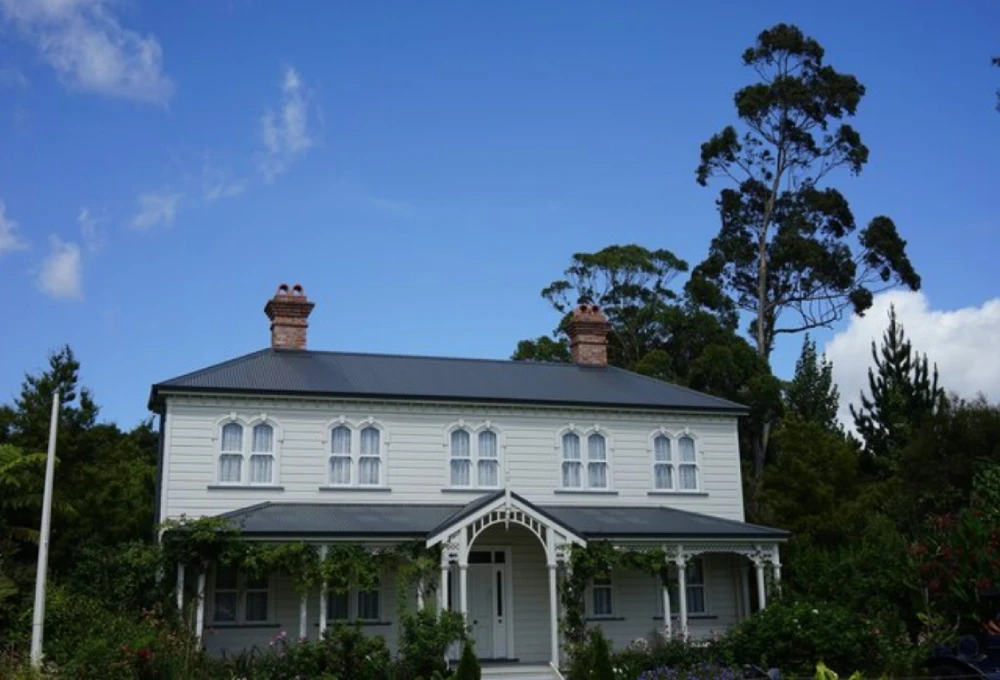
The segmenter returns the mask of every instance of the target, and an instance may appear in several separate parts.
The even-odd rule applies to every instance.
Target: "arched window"
[[[273,484],[274,470],[274,430],[272,426],[266,423],[261,423],[254,426],[253,431],[249,471],[249,483],[254,484]]]
[[[450,436],[450,474],[451,486],[456,487],[471,486],[472,481],[471,470],[472,465],[470,445],[470,436],[468,431],[463,429],[455,429]]]
[[[377,486],[381,484],[381,433],[377,427],[369,426],[361,430],[360,437],[360,448],[358,466],[359,485]]]
[[[243,426],[234,422],[229,422],[222,427],[220,448],[218,480],[220,484],[239,484],[242,480],[243,446]]]
[[[329,484],[334,485],[351,485],[351,469],[352,465],[351,456],[351,431],[348,427],[341,425],[332,429],[330,440],[331,444],[329,464]]]
[[[582,463],[580,447],[580,437],[576,434],[571,432],[563,435],[562,440],[562,487],[571,489],[582,487]]]
[[[608,488],[608,469],[606,439],[602,434],[593,433],[588,438],[588,487],[594,489],[604,489]]]
[[[680,461],[679,468],[679,481],[680,490],[685,491],[693,491],[699,489],[699,470],[697,460],[697,455],[694,439],[687,434],[679,438],[678,443]]]
[[[655,437],[653,445],[654,459],[653,466],[654,488],[658,490],[673,490],[674,486],[673,477],[673,466],[671,441],[667,436],[660,434]]]
[[[486,430],[479,432],[478,441],[478,487],[499,487],[499,472],[500,467],[496,432]]]

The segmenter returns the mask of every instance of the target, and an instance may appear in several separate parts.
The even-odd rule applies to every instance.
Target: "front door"
[[[508,654],[507,641],[507,599],[505,554],[503,550],[480,551],[470,551],[468,574],[468,619],[477,657],[483,659],[506,658]]]

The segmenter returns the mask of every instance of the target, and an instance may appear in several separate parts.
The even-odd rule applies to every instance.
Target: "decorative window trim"
[[[218,565],[212,569],[211,590],[210,597],[205,597],[211,604],[210,614],[207,618],[213,627],[270,627],[275,625],[275,605],[274,580],[271,575],[267,575],[267,588],[249,588],[247,582],[247,574],[242,570],[237,569],[237,586],[235,590],[228,588],[222,590],[226,592],[236,592],[236,613],[234,621],[224,621],[216,619],[217,609],[217,595],[220,590],[217,585],[218,573]],[[246,620],[246,601],[247,595],[252,592],[267,592],[267,611],[265,620]]]
[[[704,489],[702,470],[702,457],[700,439],[698,434],[685,427],[676,430],[660,427],[649,434],[647,438],[647,451],[649,463],[650,479],[650,495],[707,495]],[[666,437],[670,444],[670,460],[668,464],[671,470],[671,478],[672,486],[668,488],[656,487],[656,467],[665,463],[656,460],[656,440],[661,436]],[[680,489],[681,479],[681,465],[693,465],[695,469],[695,488]],[[680,442],[685,437],[690,438],[694,444],[695,461],[691,463],[681,461]]]
[[[614,439],[610,433],[597,422],[589,427],[581,427],[572,422],[556,431],[555,442],[554,446],[558,460],[558,469],[556,491],[561,492],[584,493],[614,493],[614,452],[615,448]],[[563,445],[563,438],[569,434],[574,434],[579,438],[581,471],[581,487],[570,487],[564,485],[563,471],[564,456]],[[589,478],[589,437],[596,434],[603,437],[605,442],[606,486],[590,486]]]
[[[463,419],[447,424],[443,434],[443,445],[445,453],[445,474],[446,484],[443,490],[456,491],[495,490],[504,487],[505,455],[506,444],[503,430],[490,420],[474,425]],[[453,433],[460,430],[465,431],[469,437],[470,484],[466,485],[457,485],[452,483],[452,439]],[[497,484],[493,485],[480,484],[479,477],[479,464],[481,460],[488,461],[496,461],[497,471]],[[485,432],[493,433],[496,439],[496,458],[481,458],[480,451],[480,435]]]
[[[345,489],[358,490],[380,490],[388,488],[388,454],[390,441],[389,432],[384,424],[370,415],[366,419],[352,420],[342,415],[325,422],[324,437],[321,441],[324,453],[324,482],[320,488],[327,490]],[[368,428],[373,428],[379,431],[379,479],[377,484],[360,483],[361,441],[361,433]],[[331,462],[334,455],[331,450],[333,430],[341,426],[347,428],[350,433],[349,465],[350,481],[346,483],[334,483],[331,478],[332,474]]]
[[[215,451],[213,481],[210,487],[237,488],[274,488],[280,485],[280,473],[281,451],[283,440],[283,430],[280,424],[265,413],[247,417],[234,412],[215,420],[214,447]],[[255,482],[250,481],[250,461],[252,456],[263,454],[252,450],[254,428],[262,424],[272,427],[272,474],[270,480]],[[221,480],[221,459],[222,455],[239,455],[241,459],[240,479],[234,482]],[[222,431],[225,426],[233,422],[242,428],[240,451],[222,451],[223,440]]]

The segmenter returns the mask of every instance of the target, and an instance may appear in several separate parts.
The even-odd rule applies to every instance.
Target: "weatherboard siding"
[[[506,461],[510,488],[534,503],[598,506],[666,506],[743,521],[743,507],[735,416],[619,410],[534,408],[530,407],[432,404],[192,396],[169,396],[165,426],[164,479],[161,513],[164,518],[211,516],[266,501],[296,502],[407,503],[466,503],[482,492],[449,490],[448,428],[461,420],[472,429],[489,421],[499,433],[501,465]],[[219,421],[232,414],[248,419],[264,414],[279,426],[275,485],[282,488],[209,488],[216,484]],[[384,428],[384,464],[388,490],[321,490],[327,479],[330,422],[342,416],[356,423],[371,417]],[[559,433],[570,424],[584,431],[596,426],[608,436],[611,493],[559,493],[561,453]],[[661,427],[676,433],[686,428],[697,440],[702,494],[652,495],[651,435]]]

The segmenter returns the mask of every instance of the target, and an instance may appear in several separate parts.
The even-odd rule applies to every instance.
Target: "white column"
[[[775,591],[780,594],[781,580],[781,566],[779,548],[776,544],[773,549],[772,564],[772,573]]]
[[[672,629],[672,620],[671,601],[668,587],[663,585],[662,594],[664,618],[664,629],[667,640],[672,639],[673,632]]]
[[[205,601],[205,591],[206,575],[203,570],[198,572],[197,589],[197,603],[195,627],[195,635],[200,644],[202,640],[204,627]]]
[[[549,597],[550,629],[551,658],[551,662],[554,668],[558,668],[560,653],[559,646],[558,623],[557,571],[557,564],[553,561],[548,563]]]
[[[327,624],[328,612],[327,608],[328,604],[328,585],[324,577],[320,582],[319,603],[319,619],[318,623],[319,637],[321,640],[323,638],[327,628]],[[328,548],[325,544],[319,547],[319,555],[321,562],[326,560]]]
[[[417,605],[417,610],[419,611],[423,610],[424,606],[424,596],[423,579],[419,578],[416,583],[417,591],[416,595]]]
[[[303,592],[300,597],[299,618],[299,640],[308,639],[307,618],[307,593]]]
[[[759,610],[763,610],[766,606],[766,591],[765,584],[764,561],[758,558],[755,562],[757,586],[759,605]]]
[[[463,561],[459,565],[459,572],[460,581],[459,585],[460,589],[460,611],[464,619],[467,619],[468,611],[468,603],[467,580],[468,564]]]
[[[449,567],[445,558],[443,556],[442,561],[440,579],[438,590],[438,611],[441,613],[447,610],[447,599],[448,579]]]
[[[679,623],[681,635],[686,642],[688,638],[688,616],[686,586],[686,559],[682,556],[677,556],[676,562],[678,573],[679,609]]]
[[[179,612],[183,618],[184,593],[185,565],[182,563],[178,562],[177,566],[176,587],[176,605]]]

